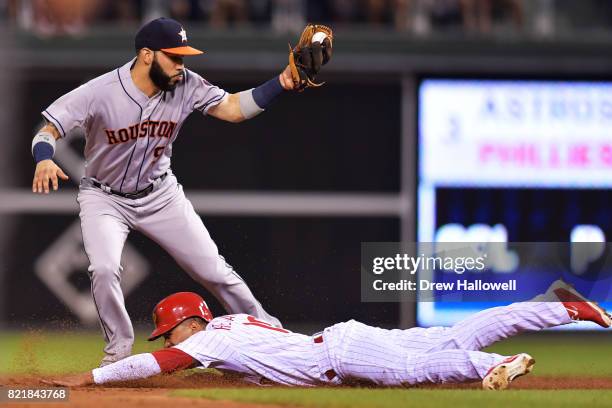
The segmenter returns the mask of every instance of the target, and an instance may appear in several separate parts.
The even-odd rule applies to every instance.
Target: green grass
[[[538,406],[574,408],[578,406],[587,406],[591,408],[612,406],[612,390],[565,390],[543,391],[520,390],[499,392],[489,392],[473,390],[391,389],[384,390],[360,389],[243,389],[214,389],[180,390],[172,392],[174,396],[220,400],[228,400],[261,404],[289,405],[304,407],[347,407],[354,408],[367,407],[382,408],[413,407],[424,408],[433,407],[437,408],[450,406],[454,408],[497,407],[509,408],[516,407],[524,408]]]
[[[170,394],[175,396],[265,404],[328,408],[353,407],[416,407],[420,408],[437,407],[469,408],[498,406],[503,408],[552,406],[563,407],[589,406],[589,408],[612,407],[612,390],[512,390],[501,392],[487,392],[478,390],[420,389],[352,389],[348,388],[294,389],[276,388],[214,388],[191,390],[175,390]],[[0,332],[0,375],[15,374],[54,374],[84,371],[97,366],[102,356],[103,340],[98,332],[38,332]],[[501,342],[486,350],[506,355],[528,352],[538,360],[533,375],[562,376],[592,376],[612,377],[612,344],[610,335],[575,335],[567,333],[552,334],[548,333],[543,335],[523,336]],[[146,333],[138,333],[134,353],[151,351],[161,347],[161,342],[146,342]]]
[[[562,376],[612,377],[612,333],[582,334],[561,333],[557,334],[546,333],[542,335],[522,336],[500,342],[484,350],[504,355],[512,355],[522,352],[530,353],[537,361],[532,375]]]
[[[21,333],[17,332],[0,333],[0,374],[47,374],[68,373],[84,371],[98,366],[103,355],[104,342],[101,334],[90,332],[76,332],[34,331]],[[151,351],[161,347],[161,342],[145,342],[145,333],[141,333],[134,347],[134,353]]]
[[[104,344],[101,334],[94,332],[39,332],[16,332],[0,333],[0,374],[55,373],[62,373],[83,371],[97,366],[101,358]],[[533,375],[575,376],[582,375],[589,376],[612,377],[612,338],[608,334],[594,335],[576,335],[565,333],[552,335],[548,334],[533,336],[523,336],[501,342],[486,350],[505,355],[511,355],[520,352],[528,352],[536,358],[537,362]],[[146,333],[138,333],[134,353],[151,351],[161,347],[161,341],[149,342],[145,341]]]

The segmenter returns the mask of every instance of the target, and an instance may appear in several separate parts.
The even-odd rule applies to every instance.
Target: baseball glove
[[[294,89],[301,91],[308,87],[319,87],[325,83],[315,83],[316,77],[322,65],[328,63],[332,55],[332,48],[333,34],[332,29],[324,25],[308,24],[303,31],[296,46],[292,48],[289,44],[289,64],[292,78],[294,85]]]

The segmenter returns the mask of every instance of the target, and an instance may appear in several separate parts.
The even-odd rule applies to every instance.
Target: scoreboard
[[[418,131],[417,240],[421,242],[605,242],[612,236],[612,82],[509,80],[423,79],[418,87]],[[417,303],[417,322],[422,326],[449,325],[478,310],[497,305],[490,302],[464,302],[457,304],[433,301]],[[577,324],[569,328],[594,328],[590,325]]]

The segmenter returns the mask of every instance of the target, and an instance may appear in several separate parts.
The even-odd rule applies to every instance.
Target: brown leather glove
[[[332,54],[333,33],[331,28],[323,25],[308,24],[303,31],[297,45],[294,47],[289,46],[289,65],[295,90],[302,91],[308,87],[318,87],[324,84],[315,82],[316,76],[323,65],[330,61]]]

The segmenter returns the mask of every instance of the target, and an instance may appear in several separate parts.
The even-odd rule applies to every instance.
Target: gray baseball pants
[[[134,200],[107,193],[94,186],[88,178],[82,180],[77,200],[80,206],[80,217],[85,250],[90,262],[89,271],[93,296],[106,342],[105,353],[101,365],[106,365],[130,355],[134,339],[134,331],[124,303],[124,298],[120,285],[122,269],[120,262],[122,250],[129,233],[133,229],[141,232],[163,247],[189,275],[213,294],[230,314],[246,313],[280,327],[280,322],[266,312],[245,283],[229,264],[220,256],[216,245],[173,174],[169,174],[164,180],[156,184],[152,192],[144,198]]]

